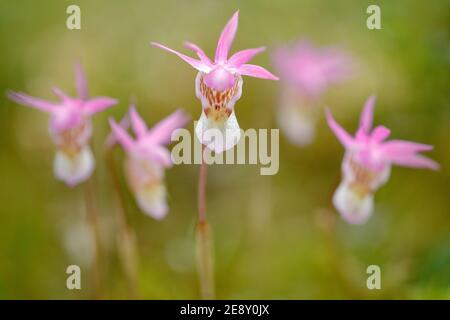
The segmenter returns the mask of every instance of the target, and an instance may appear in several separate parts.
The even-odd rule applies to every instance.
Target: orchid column
[[[385,184],[389,178],[392,164],[403,166],[436,170],[440,167],[436,162],[419,154],[420,152],[433,150],[433,146],[401,140],[385,141],[390,134],[390,130],[383,126],[377,126],[372,131],[373,112],[375,97],[371,96],[367,101],[361,116],[359,128],[354,137],[348,134],[332,117],[331,113],[327,110],[327,120],[330,127],[346,150],[342,165],[342,181],[333,196],[333,204],[347,222],[353,224],[362,224],[366,222],[373,212],[374,204],[374,194],[378,188]]]
[[[262,67],[247,63],[256,55],[264,51],[264,47],[242,50],[227,58],[238,27],[238,15],[236,11],[221,33],[216,50],[214,61],[208,58],[202,49],[196,45],[189,42],[185,43],[186,47],[196,53],[199,59],[195,59],[157,43],[151,43],[160,48],[175,54],[193,67],[199,71],[195,79],[196,96],[201,101],[202,107],[201,115],[195,129],[197,137],[202,144],[211,150],[220,153],[234,147],[240,139],[240,128],[234,110],[234,105],[240,98],[242,93],[243,75],[272,80],[278,80],[278,78]],[[202,162],[199,175],[198,206],[199,211],[197,229],[198,267],[202,294],[202,298],[213,298],[214,296],[211,238],[206,216],[206,164],[204,160],[204,155],[202,151]]]
[[[293,48],[281,47],[276,50],[273,58],[275,66],[282,77],[282,83],[279,101],[279,105],[276,108],[276,114],[280,128],[291,143],[301,147],[309,144],[314,140],[316,123],[319,114],[318,105],[322,97],[330,85],[338,83],[347,77],[350,73],[350,58],[345,53],[333,48],[315,48],[308,41],[304,40],[297,43]]]

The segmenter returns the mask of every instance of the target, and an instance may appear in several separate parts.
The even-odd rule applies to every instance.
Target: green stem
[[[112,181],[114,193],[114,198],[116,199],[117,211],[116,220],[117,218],[118,230],[117,245],[119,257],[124,271],[127,283],[129,298],[134,299],[138,298],[138,283],[137,279],[138,257],[136,245],[136,239],[135,234],[127,222],[127,217],[125,201],[116,167],[113,151],[113,148],[106,151],[105,156],[110,176]]]
[[[200,284],[201,297],[204,299],[214,299],[214,278],[213,255],[213,248],[211,232],[207,221],[206,212],[206,191],[207,169],[207,165],[204,160],[204,153],[205,147],[202,145],[202,160],[199,173],[198,196],[198,220],[196,230],[197,265]]]
[[[88,221],[92,229],[94,235],[95,245],[95,255],[93,264],[93,268],[95,287],[95,298],[99,299],[103,298],[103,272],[102,265],[103,255],[101,241],[101,236],[100,217],[96,205],[95,188],[92,176],[86,183],[85,190],[85,194],[86,208]]]

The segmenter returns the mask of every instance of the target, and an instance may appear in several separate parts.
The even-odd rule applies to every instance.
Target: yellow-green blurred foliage
[[[109,131],[107,121],[109,115],[119,119],[126,112],[129,99],[134,96],[139,111],[150,125],[182,106],[195,120],[202,110],[194,92],[195,70],[174,56],[150,46],[150,41],[158,41],[180,51],[184,40],[194,41],[212,56],[221,30],[236,9],[240,9],[239,29],[232,51],[266,44],[269,50],[253,61],[274,71],[269,53],[275,46],[307,37],[317,45],[337,44],[351,53],[358,63],[354,76],[348,81],[329,90],[323,100],[343,125],[351,131],[355,130],[362,104],[370,94],[377,93],[375,121],[392,129],[392,136],[434,145],[436,149],[429,155],[442,165],[438,172],[395,167],[389,182],[376,193],[376,211],[365,226],[351,226],[343,222],[331,206],[331,195],[339,180],[343,150],[321,116],[316,139],[310,147],[296,148],[280,135],[280,170],[276,176],[260,176],[258,165],[214,165],[208,171],[208,214],[214,234],[217,297],[222,298],[450,298],[450,174],[449,35],[449,1],[378,1],[382,14],[382,30],[367,30],[366,23],[368,1],[220,0],[115,1],[1,0],[0,8],[0,298],[90,298],[93,281],[85,262],[88,251],[85,247],[86,237],[81,224],[85,218],[82,186],[71,189],[54,179],[52,172],[53,146],[48,136],[46,115],[7,100],[4,92],[8,89],[20,90],[39,97],[53,99],[50,87],[57,85],[74,95],[73,64],[79,59],[85,68],[91,93],[119,98],[121,104],[95,117],[93,142],[97,160],[95,176],[107,248],[106,292],[108,298],[126,298],[126,285],[115,251],[114,240],[115,212],[110,181],[102,158],[102,144]],[[164,221],[155,221],[139,212],[131,195],[127,194],[130,224],[136,229],[140,256],[139,271],[140,298],[199,298],[193,251],[198,165],[181,165],[167,171],[170,213]],[[275,113],[280,83],[245,77],[243,98],[235,105],[241,128],[276,128]],[[71,264],[82,265],[82,291],[66,290],[66,267]],[[366,266],[378,264],[382,272],[382,290],[369,291],[366,287]],[[82,30],[66,29],[66,7],[75,2],[81,7]]]

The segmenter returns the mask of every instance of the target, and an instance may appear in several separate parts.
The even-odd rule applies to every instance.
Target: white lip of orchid
[[[213,150],[218,153],[222,152],[231,148],[236,145],[240,138],[240,128],[234,113],[234,105],[241,96],[242,92],[242,77],[237,74],[234,75],[235,81],[234,86],[224,91],[217,91],[207,85],[205,80],[206,74],[199,72],[196,78],[196,94],[202,104],[202,113],[196,127],[196,134],[201,143],[207,145],[209,149]],[[223,140],[214,142],[212,139],[218,139],[219,137]]]

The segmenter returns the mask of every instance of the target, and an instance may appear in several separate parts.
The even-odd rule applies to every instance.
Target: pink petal
[[[209,57],[206,55],[202,49],[193,43],[189,42],[185,42],[184,45],[189,49],[194,51],[195,52],[202,62],[210,67],[212,67],[213,64]]]
[[[145,123],[141,117],[139,115],[136,110],[134,105],[133,104],[130,108],[130,117],[132,126],[135,133],[138,138],[139,138],[143,137],[146,133],[147,131],[147,127]]]
[[[148,132],[148,137],[153,143],[158,144],[167,144],[171,142],[171,135],[173,131],[186,125],[186,124],[190,119],[183,111],[179,109],[158,123],[152,128]]]
[[[115,99],[107,97],[97,97],[87,101],[83,104],[83,108],[85,109],[87,115],[91,115],[97,113],[118,103],[119,102]]]
[[[210,71],[210,67],[201,61],[190,57],[178,52],[163,45],[158,43],[152,42],[151,44],[156,47],[160,48],[176,55],[182,59],[196,69],[202,72],[206,72],[206,73]]]
[[[52,113],[58,110],[58,105],[38,98],[32,97],[23,93],[19,92],[8,91],[7,96],[12,100],[19,104],[35,108],[42,111]]]
[[[53,91],[61,100],[66,101],[71,99],[67,94],[60,89],[56,87],[55,87],[52,89]]]
[[[115,136],[117,140],[123,147],[127,152],[132,152],[133,146],[134,148],[135,143],[133,140],[125,130],[120,126],[111,118],[109,120],[110,125]]]
[[[376,142],[381,142],[385,140],[390,134],[391,133],[390,129],[387,128],[383,126],[377,126],[373,131],[371,134],[371,138]]]
[[[327,109],[326,110],[326,116],[329,127],[330,127],[338,139],[346,149],[351,148],[354,144],[354,139],[336,122],[332,116],[331,112]]]
[[[436,162],[417,153],[427,151],[432,150],[434,146],[423,144],[400,140],[393,140],[383,144],[381,149],[384,155],[393,163],[399,165],[411,167],[422,167],[430,169],[436,170],[440,167]]]
[[[170,167],[172,166],[171,153],[164,147],[157,145],[153,145],[152,147],[145,151],[145,152],[147,156],[160,165],[164,167]]]
[[[75,72],[76,84],[78,95],[79,98],[83,100],[87,100],[89,95],[88,92],[87,83],[85,75],[82,68],[81,64],[79,62],[75,64]]]
[[[108,149],[113,147],[117,142],[116,136],[113,131],[107,137],[105,141],[105,148],[107,148]],[[119,124],[119,125],[122,129],[126,131],[130,127],[130,123],[129,114],[127,113],[122,119]]]
[[[239,74],[264,79],[275,80],[279,80],[279,78],[274,75],[264,68],[260,66],[249,64],[245,64],[236,69]]]
[[[215,57],[215,62],[217,63],[227,61],[228,53],[230,49],[236,33],[238,25],[239,11],[236,11],[223,30],[220,36],[216,50]]]
[[[376,97],[373,95],[368,98],[365,104],[360,120],[360,129],[362,129],[367,135],[370,131],[372,126],[373,118],[373,110]]]
[[[256,55],[262,52],[267,48],[263,47],[258,47],[260,48],[255,48],[243,50],[236,53],[228,60],[228,64],[234,67],[238,67],[248,62]]]
[[[383,144],[384,153],[392,155],[396,155],[400,156],[405,155],[426,151],[431,151],[433,148],[433,146],[424,144],[407,141],[401,140],[392,140]]]
[[[416,154],[418,155],[410,155],[406,157],[391,157],[390,160],[393,163],[397,165],[409,167],[420,168],[425,168],[433,170],[438,170],[439,168],[439,164],[434,161],[433,160],[421,155]]]

